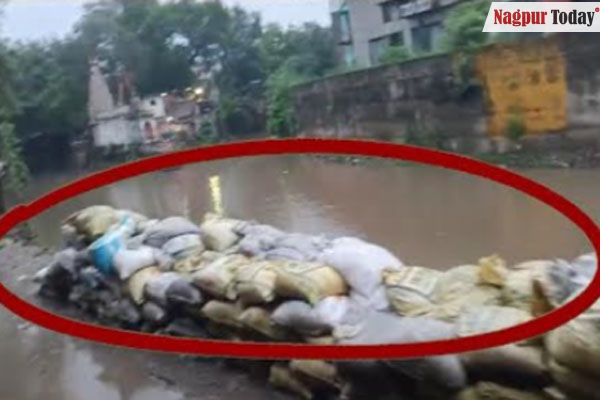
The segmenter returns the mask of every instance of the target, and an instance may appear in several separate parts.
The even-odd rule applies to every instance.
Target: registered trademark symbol
[[[595,10],[595,12],[600,12],[600,8],[596,7]]]

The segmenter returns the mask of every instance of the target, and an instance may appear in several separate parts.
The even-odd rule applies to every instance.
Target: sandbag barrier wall
[[[106,206],[92,206],[66,218],[62,227],[64,249],[56,254],[52,263],[35,276],[41,295],[73,304],[102,323],[151,333],[230,340],[296,342],[316,344],[366,344],[407,343],[474,335],[516,325],[556,308],[584,289],[595,273],[596,254],[586,254],[570,262],[562,260],[537,260],[509,266],[498,256],[483,257],[475,264],[455,267],[443,272],[419,266],[406,266],[388,250],[356,238],[332,238],[282,232],[274,227],[207,214],[200,227],[181,216],[152,221],[139,214]],[[600,355],[597,304],[580,317],[543,337],[479,352],[406,360],[339,362],[333,363],[317,360],[292,360],[288,362],[244,362],[263,372],[270,383],[304,398],[379,398],[402,395],[406,398],[455,398],[461,400],[505,399],[600,398],[595,379],[600,373]]]

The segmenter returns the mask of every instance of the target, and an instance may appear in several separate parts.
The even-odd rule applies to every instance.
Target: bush
[[[488,41],[488,33],[482,32],[482,28],[485,23],[491,2],[484,0],[478,0],[476,1],[464,3],[456,7],[449,15],[445,23],[445,35],[442,39],[442,46],[449,51],[468,51],[478,47],[484,44]]]
[[[406,47],[402,46],[388,46],[384,51],[380,57],[379,61],[383,64],[389,64],[396,63],[408,60],[413,57],[410,52]]]
[[[8,188],[16,193],[20,193],[24,190],[28,183],[30,178],[28,168],[23,160],[21,152],[21,147],[18,139],[15,134],[14,125],[8,122],[0,122],[0,161],[6,163],[6,173],[5,180]]]
[[[294,113],[294,109],[291,91],[291,86],[303,80],[300,76],[291,70],[287,69],[280,69],[271,76],[267,84],[267,132],[270,136],[281,137],[288,137],[292,136],[298,132],[298,125]]]
[[[526,126],[522,116],[520,113],[513,113],[510,117],[507,124],[506,133],[506,137],[512,141],[517,141],[521,139],[526,133]]]

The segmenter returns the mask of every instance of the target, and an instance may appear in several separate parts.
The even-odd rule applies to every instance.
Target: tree
[[[406,47],[402,46],[388,46],[383,52],[380,57],[379,61],[383,64],[388,64],[401,62],[410,59],[412,56],[410,52]]]
[[[445,35],[442,41],[442,45],[448,50],[453,51],[457,50],[461,51],[470,50],[486,43],[488,39],[488,34],[482,31],[482,27],[485,23],[491,2],[484,0],[477,0],[461,4],[454,9],[449,15],[445,23]]]

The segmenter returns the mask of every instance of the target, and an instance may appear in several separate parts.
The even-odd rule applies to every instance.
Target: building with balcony
[[[437,50],[440,46],[440,40],[444,31],[444,20],[448,13],[455,5],[459,4],[462,0],[330,0],[330,9],[332,17],[332,25],[338,45],[340,57],[347,66],[371,66],[379,64],[380,57],[388,46],[403,46],[414,53],[425,53]]]

